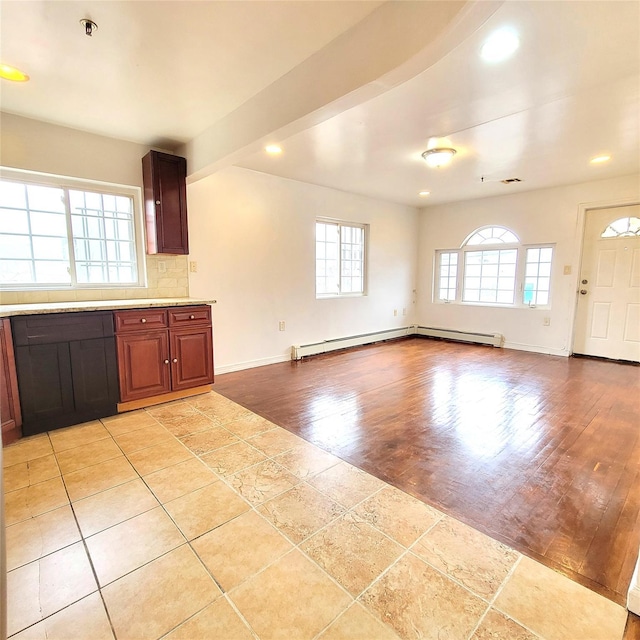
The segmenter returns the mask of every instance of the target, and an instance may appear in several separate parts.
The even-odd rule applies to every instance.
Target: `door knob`
[[[585,289],[581,289],[580,292],[581,295],[585,295],[587,294],[587,290]]]

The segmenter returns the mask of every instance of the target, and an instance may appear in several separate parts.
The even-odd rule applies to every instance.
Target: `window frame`
[[[433,290],[432,301],[437,304],[451,304],[474,307],[490,307],[510,309],[526,309],[530,308],[549,309],[552,303],[552,291],[553,271],[556,258],[555,253],[556,243],[537,243],[533,244],[513,243],[477,244],[467,245],[467,241],[485,226],[468,235],[461,247],[456,249],[436,249],[434,254],[433,269]],[[465,254],[470,252],[487,251],[513,250],[517,250],[514,283],[514,303],[508,303],[473,301],[464,300],[464,285],[466,258]],[[549,284],[548,300],[546,304],[524,303],[525,292],[526,266],[527,253],[529,249],[543,249],[549,247],[552,251]],[[440,297],[440,286],[441,258],[442,254],[457,254],[457,262],[455,299],[444,299]],[[502,226],[494,224],[487,227],[493,227]]]
[[[314,221],[314,249],[315,263],[314,267],[315,293],[316,299],[346,298],[353,297],[362,297],[367,295],[368,275],[368,249],[369,225],[365,223],[352,222],[333,218],[323,217],[316,217]],[[317,240],[315,235],[315,231],[317,223],[338,226],[338,292],[324,293],[318,293],[317,286]],[[342,243],[341,230],[343,227],[356,228],[361,229],[363,233],[362,250],[362,292],[342,292]]]
[[[69,263],[70,283],[0,283],[0,291],[34,291],[107,290],[116,290],[145,288],[147,284],[144,219],[143,215],[141,187],[31,171],[0,166],[0,180],[60,189],[64,189],[65,209],[65,216],[67,231],[66,239],[69,250]],[[132,198],[132,210],[134,240],[133,244],[137,274],[137,281],[124,283],[83,283],[77,281],[75,249],[71,223],[72,212],[69,203],[69,190],[97,193]]]

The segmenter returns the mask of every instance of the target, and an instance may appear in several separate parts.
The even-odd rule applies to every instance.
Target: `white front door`
[[[606,209],[587,210],[575,330],[574,353],[631,361],[640,361],[640,237],[638,229],[640,222],[640,204]]]

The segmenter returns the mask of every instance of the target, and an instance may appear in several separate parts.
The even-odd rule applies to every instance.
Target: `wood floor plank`
[[[213,389],[351,463],[564,573],[622,604],[640,545],[640,367],[582,358],[565,358],[415,338],[217,376]]]

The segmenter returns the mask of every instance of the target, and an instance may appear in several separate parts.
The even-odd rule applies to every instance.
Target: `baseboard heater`
[[[488,345],[496,347],[503,347],[504,337],[500,334],[487,334],[418,326],[412,326],[334,339],[303,345],[292,345],[292,360],[299,360],[307,356],[316,355],[329,352],[412,335],[418,335],[462,342]]]
[[[496,347],[502,347],[504,343],[504,336],[496,333],[489,334],[445,329],[429,327],[417,326],[414,334],[429,337],[439,338],[447,340],[462,342],[488,345]]]
[[[296,345],[292,346],[292,360],[299,360],[303,357],[325,353],[342,349],[374,343],[406,336],[414,333],[415,327],[404,327],[402,328],[375,332],[342,338],[333,339],[320,342],[303,345]]]

